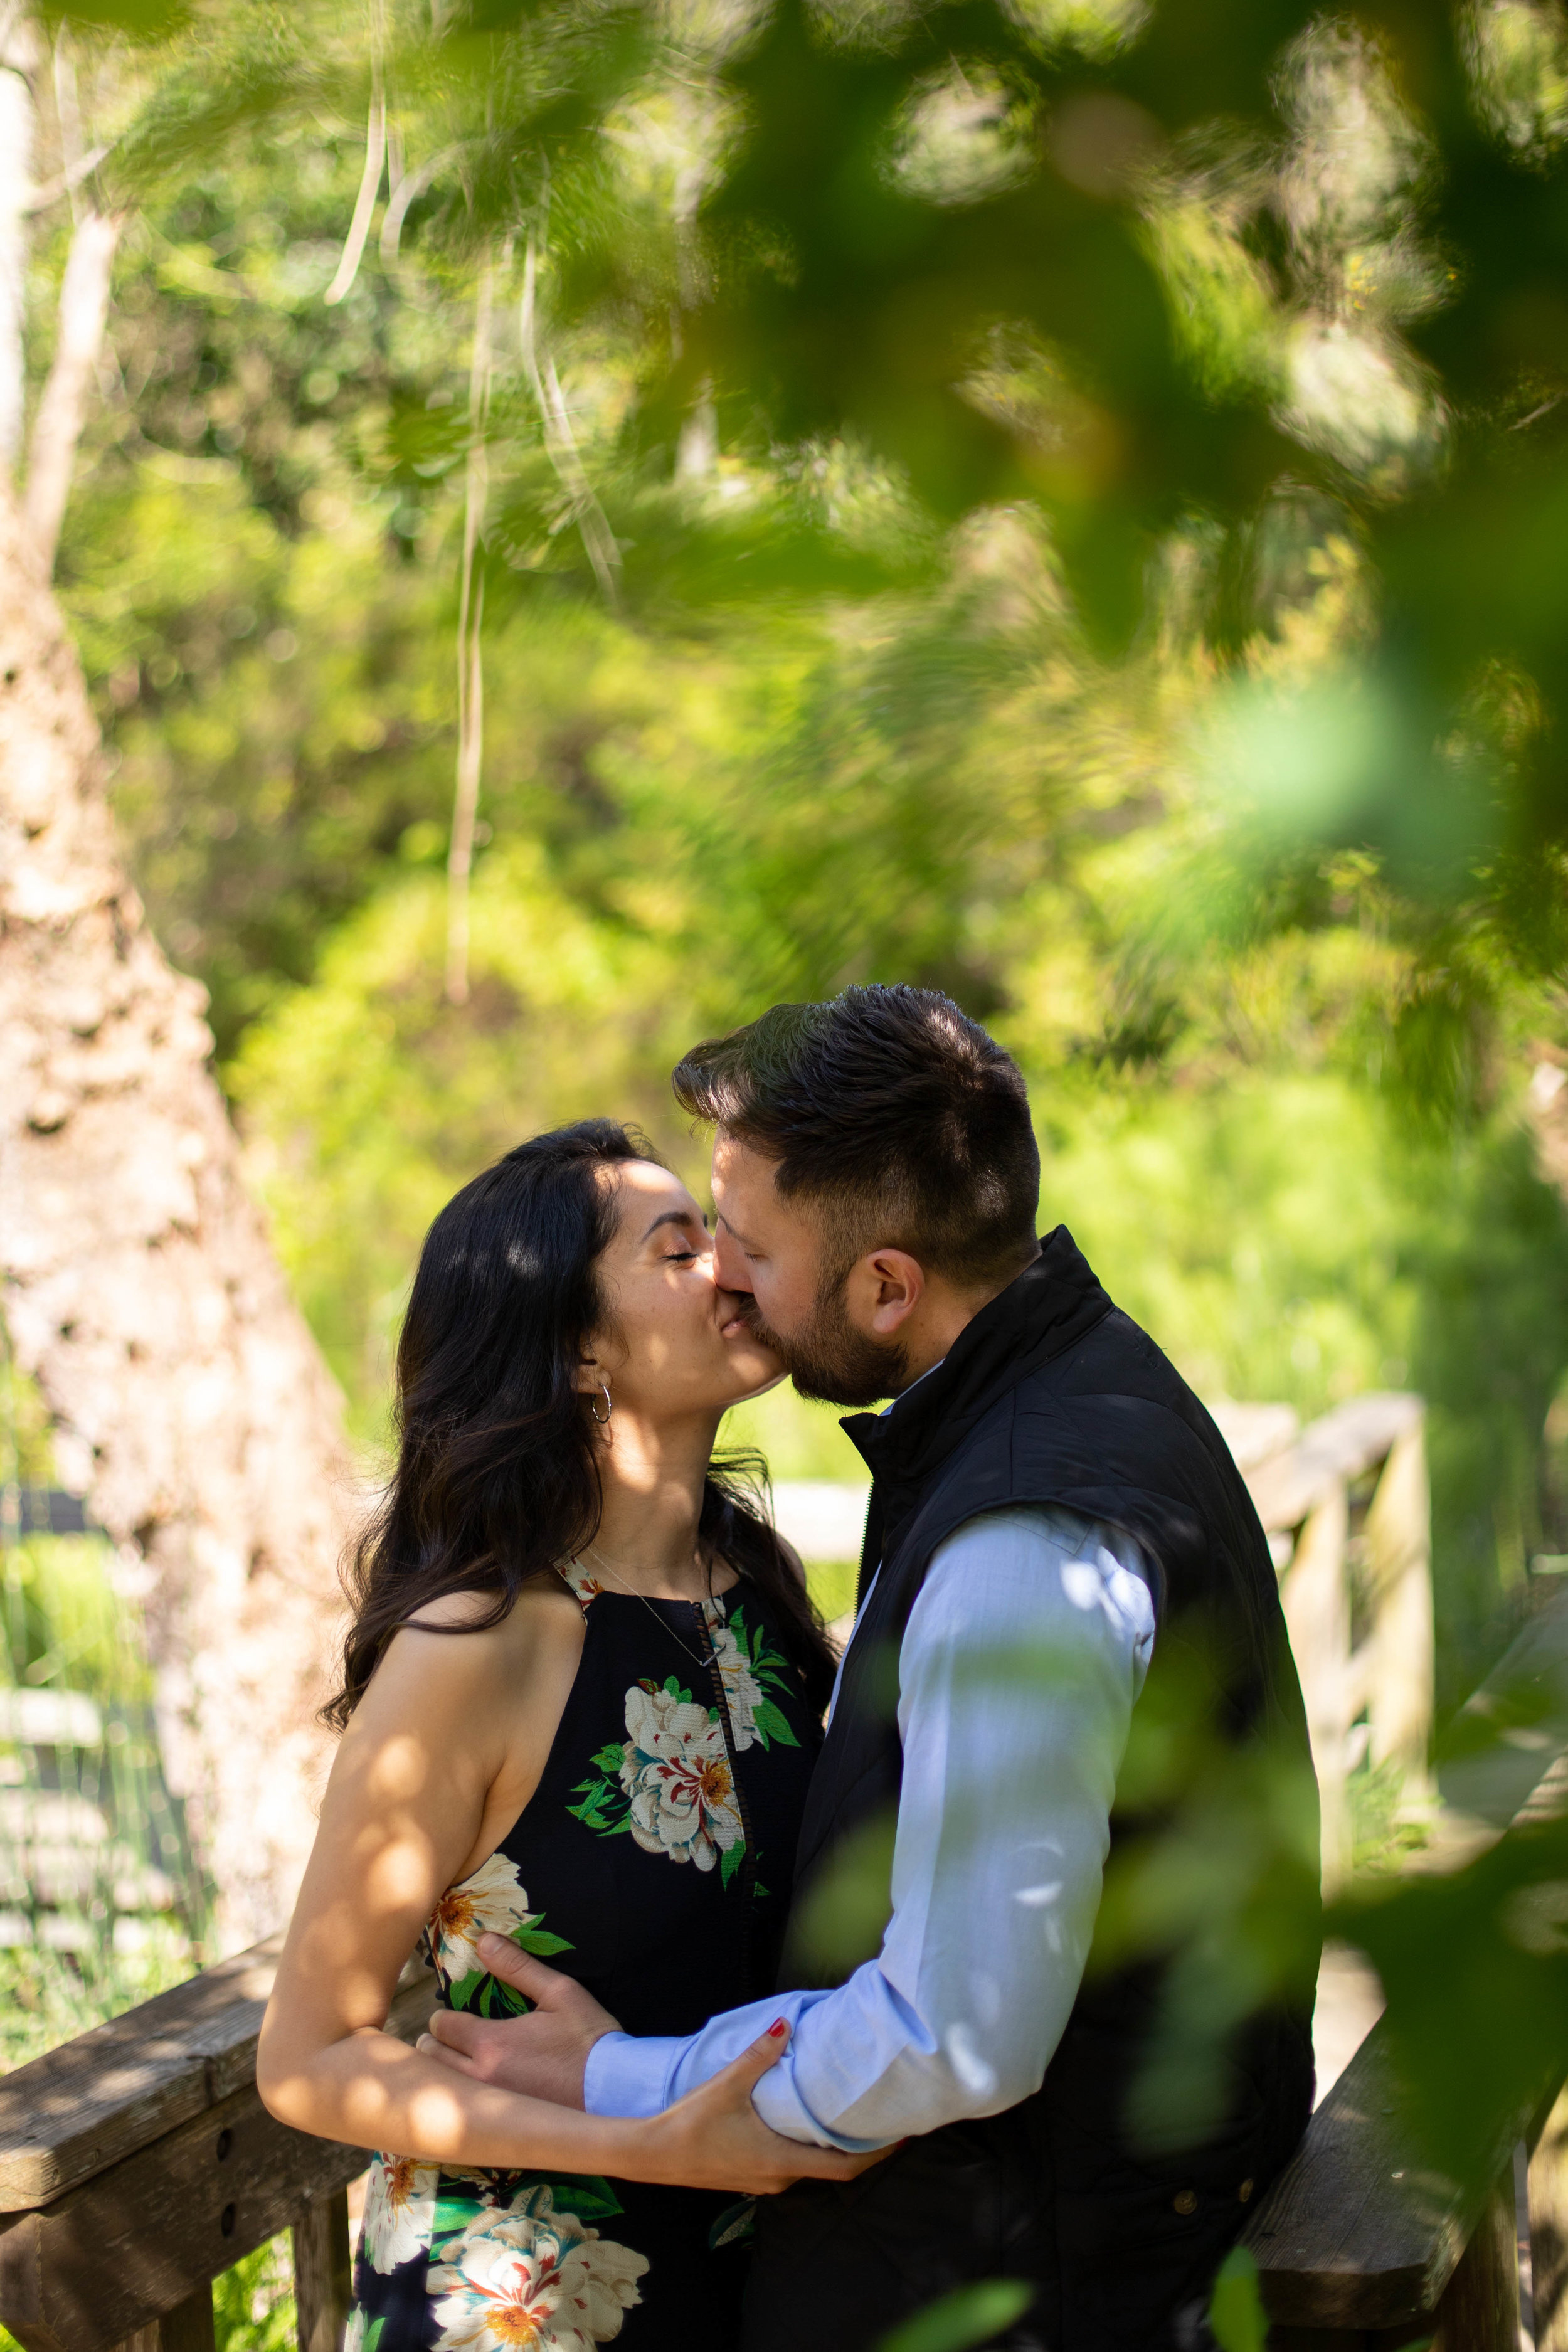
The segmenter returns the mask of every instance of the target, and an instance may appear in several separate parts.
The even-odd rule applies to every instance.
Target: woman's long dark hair
[[[345,1643],[342,1687],[322,1713],[336,1729],[346,1725],[393,1633],[433,1600],[458,1591],[491,1594],[492,1607],[462,1631],[489,1628],[509,1615],[525,1581],[592,1543],[603,1509],[592,1429],[575,1376],[589,1337],[606,1319],[595,1265],[618,1226],[616,1188],[601,1172],[656,1155],[637,1133],[610,1120],[588,1119],[531,1139],[470,1181],[435,1219],[424,1244],[399,1343],[396,1369],[397,1470],[352,1551],[345,1579],[355,1617]],[[746,1574],[769,1601],[814,1708],[826,1704],[835,1667],[798,1561],[756,1507],[760,1456],[715,1461],[706,1480],[698,1531],[707,1549]]]

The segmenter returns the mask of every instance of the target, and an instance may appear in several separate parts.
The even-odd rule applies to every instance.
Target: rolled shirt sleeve
[[[1154,1639],[1154,1615],[1142,1554],[1128,1534],[1057,1508],[1021,1506],[968,1521],[934,1555],[900,1643],[899,1722],[904,1758],[891,1878],[892,1913],[879,1954],[833,1990],[785,1993],[724,2013],[689,2038],[603,2037],[590,2053],[584,2094],[590,2113],[633,2116],[655,2114],[715,2074],[782,2015],[793,2027],[786,2054],[756,2084],[752,2099],[763,2118],[785,2136],[857,2150],[1012,2106],[1038,2087],[1077,1996],[1099,1903],[1115,1780]]]

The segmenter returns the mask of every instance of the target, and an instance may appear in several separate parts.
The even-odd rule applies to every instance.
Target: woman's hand
[[[791,2028],[782,2018],[728,2066],[656,2118],[630,2128],[647,2135],[655,2170],[638,2169],[637,2177],[687,2186],[757,2195],[775,2193],[802,2177],[847,2182],[894,2151],[890,2147],[856,2155],[786,2137],[772,2130],[757,2114],[750,2095],[757,2080],[785,2053]]]

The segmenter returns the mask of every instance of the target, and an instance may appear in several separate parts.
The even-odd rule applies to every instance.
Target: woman
[[[616,2336],[628,2352],[724,2352],[736,2337],[747,2191],[773,2189],[801,2175],[848,2179],[864,2162],[776,2137],[752,2110],[749,2086],[785,2046],[778,2031],[714,2083],[651,2123],[593,2118],[459,2075],[383,2030],[397,1977],[422,1930],[442,2003],[489,2014],[524,2005],[485,1965],[487,1931],[575,1975],[630,2032],[680,2034],[773,1986],[798,1823],[833,1664],[795,1559],[710,1464],[720,1416],[777,1379],[778,1365],[713,1281],[711,1246],[691,1194],[624,1129],[595,1119],[534,1139],[468,1184],[434,1222],[421,1255],[397,1356],[400,1459],[386,1500],[358,1548],[342,1688],[328,1715],[344,1731],[259,2046],[257,2080],[270,2111],[299,2128],[374,2148],[349,2342],[379,2352],[517,2346],[576,2352]]]

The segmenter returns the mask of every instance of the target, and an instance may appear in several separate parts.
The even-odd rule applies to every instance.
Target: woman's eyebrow
[[[679,1224],[689,1226],[695,1223],[705,1225],[705,1220],[700,1219],[692,1210],[674,1210],[661,1213],[652,1222],[643,1235],[644,1244],[662,1226],[669,1224]]]

